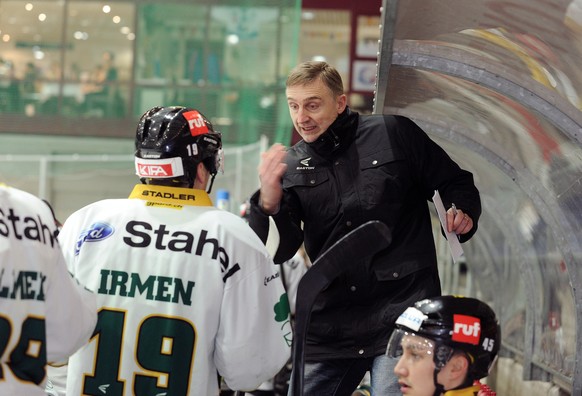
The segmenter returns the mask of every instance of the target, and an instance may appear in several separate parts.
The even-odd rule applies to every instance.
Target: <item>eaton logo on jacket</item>
[[[75,250],[75,255],[78,255],[82,246],[86,242],[98,242],[103,240],[111,236],[114,232],[114,228],[110,225],[106,223],[101,222],[97,222],[92,224],[89,228],[83,231],[79,236],[76,243]]]
[[[297,166],[296,169],[299,170],[312,170],[316,168],[312,166],[310,166],[309,162],[310,162],[312,158],[311,157],[307,157],[299,161],[299,163],[303,166]]]

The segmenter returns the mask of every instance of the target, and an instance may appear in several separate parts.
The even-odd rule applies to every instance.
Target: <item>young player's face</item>
[[[335,96],[331,90],[319,79],[311,83],[287,87],[286,92],[289,110],[295,128],[305,142],[312,143],[334,122],[338,115],[343,112],[346,106],[346,95]]]
[[[433,378],[435,367],[433,356],[434,346],[431,340],[414,335],[404,335],[401,342],[402,348],[402,354],[393,372],[398,376],[402,394],[408,396],[433,396],[436,389]]]

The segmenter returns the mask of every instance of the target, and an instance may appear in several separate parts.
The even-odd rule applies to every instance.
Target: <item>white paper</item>
[[[275,221],[272,216],[269,216],[269,229],[266,244],[267,251],[268,251],[272,258],[274,258],[279,246],[280,242],[280,235],[277,227]]]
[[[433,202],[437,211],[438,216],[443,229],[446,236],[452,257],[455,264],[464,254],[463,249],[456,233],[447,231],[446,218],[446,211],[439,193],[436,189],[433,198]]]

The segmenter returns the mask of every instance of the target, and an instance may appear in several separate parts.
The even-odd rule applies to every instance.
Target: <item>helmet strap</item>
[[[212,174],[211,175],[210,182],[207,192],[209,195],[211,191],[213,186],[214,181],[216,174],[216,173]]]
[[[437,377],[439,372],[440,372],[440,368],[435,368],[434,372],[433,373],[433,379],[435,387],[435,391],[433,395],[434,396],[441,396],[444,392],[445,391],[444,386],[438,383]]]

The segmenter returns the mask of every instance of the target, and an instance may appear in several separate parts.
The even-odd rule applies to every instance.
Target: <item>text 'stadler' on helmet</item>
[[[215,131],[211,123],[202,113],[195,109],[178,106],[154,107],[142,115],[137,127],[135,145],[135,161],[136,173],[143,183],[153,179],[164,179],[178,185],[185,184],[192,188],[196,175],[197,164],[203,162],[211,175],[211,182],[208,190],[210,194],[215,175],[219,172],[223,172],[223,165],[224,161],[222,147],[221,134]]]
[[[388,344],[387,355],[394,357],[400,356],[402,352],[401,341],[405,335],[419,336],[434,341],[434,353],[433,358],[437,371],[444,367],[455,351],[463,351],[469,356],[470,366],[467,381],[478,380],[488,375],[491,367],[495,361],[500,347],[501,339],[501,332],[499,323],[493,310],[485,303],[477,299],[450,295],[437,297],[420,301],[405,310],[396,321],[396,328],[393,332]]]

